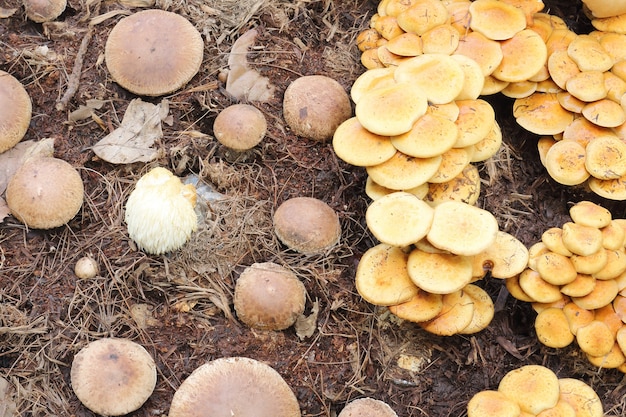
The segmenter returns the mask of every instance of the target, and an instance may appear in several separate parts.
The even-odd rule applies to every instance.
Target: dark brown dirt
[[[159,379],[154,394],[134,416],[166,415],[175,390],[194,369],[209,360],[226,356],[247,356],[264,361],[275,368],[293,388],[304,416],[335,416],[349,400],[367,395],[388,402],[400,416],[464,416],[467,402],[479,390],[493,389],[506,372],[526,364],[544,364],[561,376],[582,379],[598,391],[608,416],[626,415],[626,389],[623,373],[592,367],[574,345],[564,349],[549,349],[536,341],[533,324],[535,314],[529,305],[506,297],[501,280],[487,278],[480,282],[500,307],[490,327],[472,336],[436,337],[411,324],[396,324],[385,311],[365,303],[354,289],[353,276],[361,254],[376,243],[365,227],[364,214],[368,201],[364,193],[365,172],[336,158],[329,143],[315,143],[292,135],[282,120],[281,96],[288,84],[300,75],[325,74],[336,78],[347,90],[362,71],[354,39],[377,8],[372,0],[275,2],[284,15],[265,5],[239,28],[207,23],[203,34],[216,40],[219,27],[231,30],[220,44],[208,44],[203,68],[186,89],[169,97],[174,124],[165,127],[155,165],[169,167],[182,176],[195,172],[230,198],[212,207],[207,225],[182,252],[166,256],[148,256],[135,250],[123,224],[123,205],[135,181],[148,168],[142,164],[118,167],[98,159],[89,148],[118,125],[129,101],[135,97],[112,82],[101,59],[107,34],[120,16],[97,24],[84,64],[79,88],[67,111],[57,111],[54,104],[64,94],[79,45],[87,28],[87,3],[71,0],[58,25],[39,25],[26,20],[18,0],[7,0],[7,7],[19,8],[14,16],[0,20],[0,68],[22,80],[33,101],[33,118],[26,139],[55,138],[55,154],[80,169],[87,195],[83,209],[68,226],[49,231],[27,230],[11,217],[0,225],[0,372],[17,390],[18,415],[92,416],[73,395],[68,374],[73,357],[87,342],[105,336],[128,337],[144,345],[157,361]],[[567,222],[567,209],[574,203],[587,198],[609,208],[615,218],[626,218],[626,204],[602,200],[584,189],[563,188],[550,179],[539,162],[535,137],[517,126],[511,115],[512,101],[502,97],[490,97],[505,136],[505,146],[493,161],[479,165],[483,184],[479,205],[495,214],[502,228],[529,246],[538,240],[545,229]],[[260,30],[259,49],[249,55],[250,62],[277,86],[276,98],[259,106],[269,121],[269,135],[253,153],[237,161],[212,138],[212,121],[220,110],[235,101],[216,80],[233,40],[251,26]],[[305,283],[308,293],[307,315],[319,301],[317,327],[312,337],[300,339],[293,328],[280,332],[253,331],[237,322],[231,305],[234,280],[246,265],[267,260],[289,265]],[[294,196],[312,196],[324,200],[339,213],[343,229],[341,245],[326,255],[303,257],[284,248],[271,233],[271,212],[281,202]],[[564,18],[579,34],[590,29],[577,1],[546,0],[550,12]],[[78,280],[72,271],[75,261],[88,253],[100,262],[101,276],[89,281]],[[93,97],[107,101],[93,119],[68,123],[68,113]],[[399,356],[423,358],[427,365],[416,373],[397,366]],[[125,8],[121,4],[88,2],[92,16]],[[136,305],[148,305],[153,320],[145,324],[130,314]],[[170,3],[169,9],[193,18],[195,2]],[[32,56],[36,47],[44,45],[57,55]],[[307,46],[300,49],[296,37]]]

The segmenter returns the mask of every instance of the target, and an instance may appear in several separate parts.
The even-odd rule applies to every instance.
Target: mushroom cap
[[[446,183],[461,175],[466,166],[470,165],[471,155],[473,152],[473,147],[460,148],[452,148],[444,152],[441,156],[442,159],[438,169],[428,180],[429,183]]]
[[[332,142],[333,148],[338,157],[349,164],[357,166],[370,166],[379,164],[388,160],[396,154],[396,150],[389,137],[377,135],[367,130],[361,125],[355,116],[346,120],[339,125],[334,133]]]
[[[581,350],[591,356],[602,356],[608,354],[614,345],[616,340],[613,333],[607,324],[602,321],[595,319],[588,324],[577,329],[576,340]]]
[[[492,106],[486,101],[482,99],[458,100],[455,102],[459,108],[459,115],[455,122],[459,130],[459,136],[454,145],[455,148],[467,147],[475,144],[479,142],[487,136],[493,128],[495,121],[495,112]]]
[[[168,417],[211,416],[272,417],[300,417],[301,413],[297,399],[289,386],[278,372],[270,366],[256,360],[244,357],[230,357],[216,359],[197,368],[187,377],[176,391],[172,399]]]
[[[428,191],[424,199],[430,206],[435,207],[444,202],[449,201],[458,201],[473,205],[476,203],[480,194],[480,176],[476,165],[468,164],[459,175],[449,181],[441,183],[428,183]]]
[[[495,278],[504,279],[510,278],[521,273],[527,267],[529,256],[529,252],[525,245],[514,236],[504,231],[498,231],[494,242],[486,249],[477,254],[472,257],[473,267],[473,276],[484,276],[484,271],[485,263],[490,263],[490,268],[491,276]]]
[[[626,238],[626,231],[619,222],[614,220],[608,225],[601,229],[603,240],[602,238],[603,243],[602,244],[605,249],[614,250],[618,250],[624,247],[624,243]]]
[[[478,142],[473,145],[473,151],[470,163],[471,162],[481,162],[486,160],[497,154],[501,147],[503,139],[501,128],[497,121],[494,121],[492,128],[486,136]]]
[[[473,314],[472,319],[468,325],[458,333],[462,334],[473,334],[483,330],[491,323],[495,313],[495,307],[492,300],[486,291],[474,284],[468,284],[463,289],[464,292],[468,293],[473,302]]]
[[[570,258],[576,270],[579,274],[594,274],[600,271],[607,265],[608,261],[608,251],[600,250],[595,253],[587,256],[576,255],[572,255]]]
[[[31,228],[38,229],[49,229],[61,226],[69,222],[78,212],[82,206],[84,195],[84,188],[82,180],[78,172],[70,164],[63,160],[51,157],[29,158],[14,174],[7,185],[6,194],[7,205],[16,218]]]
[[[428,158],[440,155],[449,150],[457,141],[459,134],[459,129],[455,123],[441,116],[430,113],[426,113],[417,119],[410,130],[402,135],[392,136],[390,139],[391,144],[399,151],[407,155],[419,158]]]
[[[595,285],[592,291],[587,295],[580,297],[572,297],[571,300],[580,307],[589,310],[593,310],[601,308],[611,303],[617,295],[619,291],[618,285],[615,279],[605,280],[600,280],[596,279]]]
[[[428,292],[436,294],[447,294],[458,291],[470,283],[472,276],[472,265],[469,257],[462,256],[446,253],[436,253],[426,252],[416,248],[410,252],[407,263],[408,273],[411,279],[417,287]]]
[[[584,309],[578,306],[571,301],[564,305],[562,309],[568,321],[570,332],[575,335],[580,327],[584,326],[592,322],[594,318],[594,312],[589,310]]]
[[[562,237],[563,233],[563,229],[560,227],[551,227],[544,231],[541,237],[541,240],[550,251],[568,257],[572,256],[572,252],[564,245]]]
[[[236,104],[227,107],[218,114],[214,122],[213,129],[216,139],[223,145],[229,148],[240,151],[248,150],[259,144],[265,136],[267,129],[267,122],[265,117],[261,111],[255,107],[249,104]]]
[[[585,118],[598,126],[612,128],[616,128],[622,125],[626,122],[626,114],[620,104],[612,100],[605,98],[586,104],[582,110],[582,114]]]
[[[37,23],[49,22],[55,19],[63,13],[67,5],[67,0],[24,0],[24,4],[27,17],[31,20]]]
[[[550,307],[539,312],[535,320],[535,329],[538,340],[546,346],[554,348],[562,348],[571,344],[574,340],[574,336],[571,331],[568,319],[562,308]]]
[[[126,203],[125,220],[128,230],[129,236],[140,248],[148,253],[157,255],[178,249],[184,245],[197,228],[197,216],[194,209],[196,202],[196,188],[191,184],[183,185],[182,181],[166,168],[156,167],[145,174],[138,180]]]
[[[561,106],[555,93],[535,93],[530,96],[515,100],[513,110],[513,114],[518,124],[528,131],[541,135],[552,135],[562,133],[574,119],[573,113],[566,110]]]
[[[318,199],[310,197],[296,197],[284,201],[276,210],[273,216],[274,230],[281,242],[291,249],[304,254],[317,254],[322,253],[333,247],[338,243],[341,236],[341,227],[337,213],[326,203]]]
[[[555,406],[559,399],[559,380],[555,373],[548,368],[538,365],[526,365],[507,373],[501,380],[497,389],[504,394],[510,399],[518,403],[522,411],[536,415],[542,411]]]
[[[594,17],[601,18],[610,17],[620,15],[626,13],[626,1],[622,0],[616,0],[608,2],[604,0],[583,0],[584,5],[589,8]]]
[[[604,76],[602,71],[583,71],[571,75],[567,80],[565,84],[566,89],[571,95],[580,100],[587,103],[602,99],[606,97],[608,92],[604,81]]]
[[[419,289],[417,293],[407,301],[399,304],[389,306],[389,311],[393,314],[402,319],[417,323],[427,321],[433,319],[440,313],[443,308],[442,294],[435,294]]]
[[[526,28],[526,16],[522,10],[503,1],[495,0],[477,0],[472,2],[469,11],[471,16],[470,25],[471,29],[484,35],[488,38],[494,40],[504,40],[512,38],[516,34]]]
[[[614,343],[611,349],[607,354],[599,356],[594,356],[587,354],[586,356],[589,363],[599,368],[618,368],[622,366],[626,361],[626,357],[617,343]]]
[[[494,416],[505,417],[519,417],[521,411],[519,406],[516,402],[509,399],[501,392],[493,390],[483,390],[475,394],[468,403],[467,408],[467,413],[468,417],[490,417]]]
[[[397,19],[398,25],[406,32],[414,33],[418,35],[422,35],[433,28],[446,23],[448,16],[447,8],[439,0],[422,0],[418,2],[415,2],[409,7],[398,14]]]
[[[617,250],[602,249],[607,253],[607,262],[605,266],[599,271],[595,272],[593,275],[596,279],[603,280],[610,280],[617,279],[626,269],[626,251],[622,248]]]
[[[152,357],[144,347],[128,339],[114,338],[104,338],[91,342],[80,350],[73,359],[70,373],[72,388],[80,401],[88,408],[96,414],[115,416],[128,414],[140,408],[151,395],[155,387],[157,379],[156,365]]]
[[[597,204],[590,201],[583,200],[578,202],[569,209],[570,218],[577,224],[600,228],[607,226],[611,223],[612,215],[609,210]]]
[[[409,276],[407,268],[408,254],[398,247],[382,243],[370,248],[361,256],[355,275],[355,285],[361,297],[371,304],[387,306],[403,303],[409,300],[418,293],[418,289]]]
[[[398,151],[393,157],[384,162],[377,165],[365,167],[368,174],[377,184],[395,190],[406,190],[415,188],[427,182],[437,171],[442,161],[442,156],[438,155],[426,158],[418,158],[410,156]]]
[[[422,34],[420,38],[422,42],[422,52],[425,54],[442,53],[448,55],[452,54],[456,49],[459,43],[460,35],[458,31],[450,24],[441,24],[430,29],[423,34]]]
[[[499,66],[493,71],[492,75],[499,80],[510,82],[516,82],[525,81],[532,77],[540,71],[546,63],[548,58],[547,47],[540,35],[530,29],[526,29],[516,33],[512,38],[500,42],[503,53],[503,58]]]
[[[601,72],[608,71],[613,65],[613,60],[598,40],[594,37],[590,35],[581,34],[574,37],[567,47],[568,54],[571,58],[578,66],[581,71],[597,71]]]
[[[76,276],[81,279],[87,279],[94,278],[99,272],[99,266],[97,262],[93,257],[89,256],[83,256],[76,262],[74,270]]]
[[[604,415],[602,403],[597,393],[588,385],[584,382],[580,380],[572,378],[560,378],[558,382],[560,391],[560,399],[571,405],[575,409],[577,417],[601,417]]]
[[[558,286],[549,283],[543,279],[539,273],[529,268],[521,273],[519,277],[519,285],[523,292],[536,302],[545,303],[552,303],[563,298]]]
[[[598,195],[604,198],[612,200],[621,201],[626,200],[626,174],[618,179],[604,180],[593,177],[589,178],[588,185],[591,190]]]
[[[581,297],[586,295],[590,293],[594,289],[596,284],[596,280],[593,276],[586,274],[578,273],[576,278],[571,282],[565,285],[561,286],[560,290],[562,294],[566,295],[570,297]]]
[[[32,105],[30,97],[20,81],[8,73],[0,70],[0,106],[3,110],[0,114],[0,153],[1,153],[15,146],[24,136],[29,126],[32,113]]]
[[[353,400],[346,405],[336,417],[397,417],[397,415],[393,409],[385,402],[367,397]]]
[[[488,38],[479,32],[470,32],[465,34],[460,38],[458,46],[454,54],[464,55],[475,61],[480,67],[482,72],[485,77],[491,74],[499,65],[504,57],[499,42]]]
[[[474,302],[468,293],[464,292],[463,289],[449,294],[444,294],[442,297],[443,306],[441,311],[437,316],[430,320],[418,323],[420,327],[431,333],[443,336],[450,336],[462,332],[472,321],[474,310]]]
[[[110,32],[105,47],[105,59],[107,67],[114,81],[124,88],[135,94],[149,96],[160,96],[178,90],[193,78],[199,70],[203,59],[204,43],[199,32],[189,21],[179,14],[158,9],[151,9],[137,12],[120,20]]]
[[[329,77],[321,75],[310,75],[301,77],[292,82],[287,88],[284,94],[283,105],[283,115],[285,120],[296,135],[313,139],[322,142],[331,139],[336,128],[344,121],[351,117],[352,113],[350,98],[342,86],[335,80]]]
[[[602,249],[602,232],[597,228],[589,226],[585,226],[572,222],[565,222],[562,226],[562,239],[565,247],[574,254],[585,256],[592,255]]]
[[[546,282],[558,286],[565,285],[574,281],[578,274],[573,265],[569,257],[550,251],[549,251],[539,256],[536,260],[536,267],[537,271]]]
[[[379,87],[387,87],[395,84],[394,76],[395,66],[371,69],[364,72],[354,81],[350,90],[350,96],[355,104],[357,103],[365,92],[372,90]]]
[[[552,179],[561,184],[570,186],[581,184],[591,177],[585,166],[585,161],[586,155],[585,148],[577,142],[568,140],[560,140],[553,144],[548,150],[545,156],[545,167]]]
[[[234,296],[234,307],[239,319],[250,327],[265,330],[283,330],[293,325],[298,317],[304,312],[306,300],[306,289],[300,280],[289,270],[277,264],[270,262],[255,263],[245,269],[236,281]]]

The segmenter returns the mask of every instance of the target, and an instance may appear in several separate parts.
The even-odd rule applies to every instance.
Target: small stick
[[[57,110],[62,111],[66,108],[69,102],[74,96],[78,89],[82,72],[82,67],[85,55],[94,31],[93,29],[93,25],[89,25],[86,33],[81,42],[81,44],[77,53],[72,72],[68,80],[67,88],[61,99],[57,101],[56,108]]]

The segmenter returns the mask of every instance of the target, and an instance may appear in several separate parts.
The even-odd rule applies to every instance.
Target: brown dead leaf
[[[54,152],[54,140],[49,138],[38,141],[29,140],[20,142],[12,148],[5,152],[0,154],[0,195],[3,195],[10,179],[18,168],[30,157],[41,156],[52,156]],[[0,217],[2,213],[0,206]]]
[[[155,142],[163,136],[161,122],[167,119],[169,108],[167,100],[163,100],[160,104],[156,105],[145,102],[138,98],[130,102],[120,126],[102,139],[92,147],[97,156],[106,161],[117,164],[127,164],[135,162],[148,162],[154,159],[157,153],[153,146]]]
[[[319,312],[319,302],[317,299],[313,304],[310,315],[300,315],[297,319],[294,325],[295,330],[298,337],[303,340],[312,336],[317,328],[317,320]]]
[[[8,8],[0,7],[0,18],[7,18],[12,16],[17,10],[17,8]]]

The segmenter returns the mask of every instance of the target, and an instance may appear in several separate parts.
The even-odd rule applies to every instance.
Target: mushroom
[[[473,312],[472,319],[468,325],[458,333],[460,334],[473,334],[483,330],[491,323],[495,313],[495,307],[489,295],[486,291],[474,284],[468,284],[462,290],[469,295],[473,302]]]
[[[626,0],[614,0],[610,1],[602,0],[583,0],[583,2],[588,9],[590,10],[594,17],[599,18],[603,18],[621,15],[626,13]]]
[[[215,119],[213,127],[213,131],[216,138],[221,144],[236,151],[246,151],[253,148],[260,143],[265,136],[267,129],[267,123],[265,117],[262,112],[255,107],[249,104],[236,104],[227,107],[219,113]]]
[[[546,346],[554,348],[562,348],[567,346],[574,341],[574,335],[571,330],[568,318],[562,308],[551,307],[540,311],[535,319],[535,329],[538,340]]]
[[[341,227],[337,213],[327,203],[312,197],[296,197],[284,201],[276,210],[273,216],[274,230],[281,242],[291,249],[306,255],[320,254],[332,248],[339,242],[341,235]]]
[[[526,365],[508,372],[501,380],[497,389],[511,400],[517,403],[522,411],[536,415],[545,410],[553,407],[558,403],[560,393],[559,384],[559,380],[553,371],[545,367],[538,365]]]
[[[401,319],[410,321],[416,323],[424,322],[432,319],[439,315],[443,308],[443,295],[430,293],[424,290],[418,289],[418,292],[411,298],[408,301],[394,305],[390,305],[388,308],[390,312]]]
[[[503,393],[493,390],[483,390],[473,395],[467,406],[467,413],[468,417],[490,417],[494,416],[505,417],[519,417],[521,411],[519,405],[514,401],[505,396]]]
[[[120,20],[111,31],[105,44],[105,57],[106,65],[114,81],[132,93],[148,96],[159,96],[173,92],[179,89],[192,79],[198,71],[203,59],[204,43],[199,32],[189,21],[179,14],[158,9],[151,9],[137,12]]]
[[[604,416],[602,403],[597,393],[588,385],[584,382],[580,380],[572,378],[561,378],[558,380],[560,393],[559,398],[572,406],[576,412],[576,416],[587,417],[600,417]]]
[[[495,0],[477,0],[472,2],[469,11],[471,16],[470,25],[471,29],[482,34],[488,38],[494,40],[504,40],[512,38],[516,34],[526,28],[526,16],[522,10],[503,1]]]
[[[378,184],[394,190],[403,190],[412,189],[426,183],[437,171],[442,161],[442,156],[438,155],[426,158],[418,158],[410,156],[398,151],[393,157],[380,164],[366,167],[367,174]]]
[[[335,80],[329,77],[321,75],[311,75],[298,78],[289,85],[285,91],[283,102],[283,115],[285,120],[294,134],[323,142],[331,139],[337,127],[351,116],[352,112],[350,98],[342,86]]]
[[[580,225],[601,228],[607,226],[611,223],[612,217],[611,212],[607,209],[597,204],[590,201],[579,201],[569,209],[570,216],[575,223]]]
[[[196,188],[191,184],[183,185],[182,181],[165,168],[156,167],[141,177],[137,182],[126,203],[125,221],[127,225],[129,236],[140,248],[148,253],[156,255],[176,250],[183,246],[197,228],[198,220],[194,209],[196,202]]]
[[[306,289],[300,280],[289,270],[277,264],[270,262],[255,263],[245,269],[237,280],[234,293],[234,307],[239,319],[250,327],[265,330],[283,330],[294,324],[296,320],[304,311],[306,299]]]
[[[74,270],[76,276],[81,279],[89,279],[93,278],[97,276],[99,272],[99,267],[97,261],[93,257],[89,256],[82,257],[76,262]]]
[[[417,287],[428,292],[436,294],[449,294],[463,289],[472,280],[472,264],[469,257],[455,255],[448,253],[434,253],[426,252],[416,248],[410,252],[407,263],[408,273],[411,279]]]
[[[595,319],[588,324],[587,324],[578,328],[576,335],[576,340],[581,350],[591,356],[602,356],[608,354],[613,347],[616,340],[613,333],[607,324],[599,320]]]
[[[66,161],[51,157],[35,157],[28,160],[21,165],[10,179],[6,191],[6,200],[9,208],[14,216],[30,228],[39,229],[52,229],[68,223],[78,212],[82,206],[84,195],[84,188],[82,180],[78,172]]]
[[[459,40],[459,44],[454,53],[455,54],[467,56],[476,62],[481,69],[483,76],[488,77],[499,65],[504,57],[499,42],[493,40],[488,38],[479,32],[472,32],[463,35]]]
[[[4,71],[0,71],[0,108],[4,109],[0,115],[0,153],[1,153],[11,148],[19,142],[24,136],[29,126],[32,113],[32,104],[29,95],[19,80],[18,80],[10,74]]]
[[[440,1],[434,0],[425,0],[414,3],[397,15],[397,18],[399,26],[406,32],[414,33],[421,36],[429,30],[445,23],[448,18],[448,12],[446,8]]]
[[[471,323],[474,311],[474,302],[468,293],[464,292],[463,289],[449,294],[444,294],[442,297],[443,306],[441,312],[433,319],[423,322],[417,324],[428,332],[444,336],[450,336],[461,332]]]
[[[391,144],[399,151],[407,155],[419,158],[429,158],[441,155],[450,149],[456,142],[459,135],[459,129],[455,123],[441,116],[430,113],[426,113],[417,119],[409,131],[401,135],[393,136],[390,139]]]
[[[512,38],[500,42],[503,53],[503,58],[499,66],[493,71],[492,75],[499,80],[509,82],[516,82],[525,81],[532,77],[540,71],[547,62],[548,54],[546,44],[539,34],[530,29],[526,29],[516,33]]]
[[[67,0],[24,0],[25,11],[28,18],[37,23],[49,22],[54,20],[58,17],[65,11],[67,4]]]
[[[485,272],[485,264],[489,264],[488,269],[492,277],[502,279],[510,278],[521,273],[527,267],[529,256],[528,250],[524,244],[512,235],[506,232],[498,231],[494,242],[486,249],[477,254],[472,257],[473,269],[472,275],[482,277]]]
[[[156,366],[152,357],[144,347],[128,339],[116,338],[103,338],[89,343],[76,354],[72,362],[70,374],[72,388],[80,401],[94,413],[109,416],[125,415],[139,409],[151,395],[155,387],[157,379]]]
[[[346,405],[336,417],[397,417],[397,415],[393,409],[385,402],[372,398],[367,397],[353,400]]]
[[[379,164],[388,160],[396,154],[396,150],[389,137],[377,135],[367,130],[361,125],[355,116],[344,121],[338,126],[333,135],[332,145],[336,155],[344,161],[355,166],[370,166]]]
[[[168,417],[211,416],[270,417],[300,417],[301,413],[297,399],[290,387],[276,370],[265,363],[247,357],[227,357],[213,360],[202,365],[194,370],[183,382],[173,395]]]

